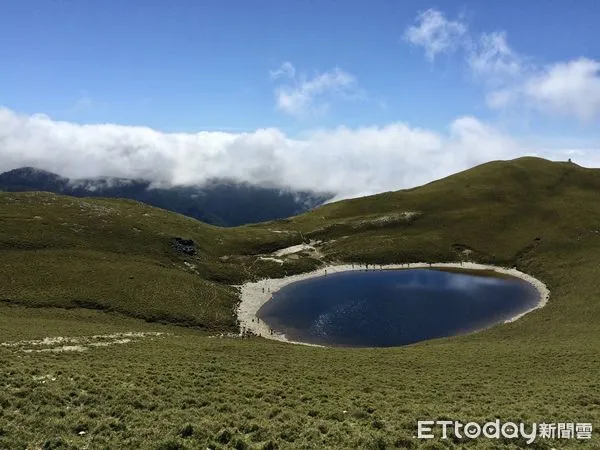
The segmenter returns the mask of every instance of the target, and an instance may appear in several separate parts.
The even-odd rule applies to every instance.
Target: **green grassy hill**
[[[359,261],[372,263],[471,260],[541,270],[549,258],[589,251],[597,245],[600,231],[600,171],[536,158],[521,158],[516,160],[492,162],[417,188],[328,204],[313,211],[290,219],[229,229],[215,227],[134,201],[107,199],[82,199],[45,193],[0,193],[0,248],[4,262],[0,270],[0,280],[5,287],[0,297],[5,302],[35,306],[85,307],[119,312],[139,318],[223,330],[235,329],[234,311],[238,293],[230,286],[265,276],[281,276],[311,269],[330,261]],[[318,244],[320,257],[302,252],[299,259],[285,259],[281,265],[267,259],[272,251],[310,240],[322,241]],[[172,246],[175,236],[193,239],[196,245],[195,256],[177,252]]]
[[[186,217],[132,201],[107,199],[84,199],[35,192],[31,193],[0,193],[0,251],[2,255],[0,282],[3,287],[0,299],[6,302],[35,306],[86,307],[120,312],[145,319],[172,322],[214,329],[233,329],[235,325],[233,310],[236,300],[236,292],[226,284],[217,281],[234,282],[244,280],[246,268],[242,265],[220,260],[220,256],[236,252],[242,261],[245,253],[254,253],[262,246],[274,246],[272,240],[277,238],[276,246],[287,242],[272,233],[256,230],[249,235],[241,228],[229,232]],[[196,255],[190,255],[176,251],[173,246],[175,236],[192,239],[196,246]]]
[[[531,448],[599,448],[600,406],[600,205],[600,170],[531,158],[489,163],[417,188],[328,204],[311,212],[289,219],[229,229],[219,228],[132,201],[70,198],[46,193],[0,193],[0,345],[0,368],[0,384],[9,387],[0,393],[0,447],[89,448],[118,447],[171,448],[414,448],[425,443],[413,439],[417,418],[441,419],[593,422],[596,436],[591,442],[539,441]],[[256,339],[210,338],[203,330],[235,330],[236,283],[267,276],[281,276],[336,261],[360,261],[372,263],[468,260],[514,266],[546,282],[552,294],[548,305],[515,322],[472,335],[431,341],[395,349],[316,349]],[[25,352],[39,344],[15,344],[19,340],[58,336],[77,336],[133,330],[171,333],[162,337],[77,352]],[[524,442],[448,441],[428,442],[429,448],[518,448]],[[272,260],[272,251],[311,240],[316,250]],[[173,237],[193,238],[197,253],[190,256],[173,249]],[[57,380],[42,384],[39,377],[48,375]]]
[[[293,219],[292,223],[307,234],[325,238],[344,237],[344,245],[336,243],[331,250],[341,257],[359,257],[374,261],[456,259],[462,251],[470,249],[482,260],[500,263],[513,263],[534,245],[551,243],[554,250],[580,235],[582,230],[594,230],[598,222],[600,209],[596,206],[600,184],[600,170],[582,168],[573,164],[551,162],[536,158],[523,158],[512,161],[489,163],[418,188],[334,203]],[[402,212],[416,212],[415,216],[408,220],[393,215]],[[379,221],[382,216],[390,216],[390,221],[386,223]],[[361,245],[366,237],[371,237],[367,245]]]

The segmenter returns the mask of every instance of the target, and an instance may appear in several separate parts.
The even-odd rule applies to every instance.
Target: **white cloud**
[[[495,91],[489,92],[486,96],[486,102],[489,107],[493,109],[502,109],[506,107],[515,102],[518,95],[518,93],[515,89],[506,87]]]
[[[565,116],[573,116],[583,121],[590,121],[600,116],[600,61],[591,60],[586,58],[580,58],[575,60],[553,64],[528,74],[521,81],[492,92],[488,94],[487,101],[490,107],[498,109],[514,106],[521,106],[535,109],[544,113]]]
[[[194,133],[163,133],[149,128],[107,124],[85,125],[55,121],[44,115],[23,116],[0,106],[0,171],[31,165],[72,178],[106,176],[149,179],[158,183],[177,184],[200,184],[212,178],[231,178],[256,184],[335,192],[341,197],[350,197],[415,186],[493,159],[510,159],[533,151],[495,128],[472,117],[462,117],[452,122],[446,133],[411,127],[404,123],[393,123],[380,127],[340,128],[313,131],[300,138],[290,138],[277,129],[262,129],[249,133],[204,132]],[[576,156],[575,161],[600,162],[592,150]],[[568,155],[556,149],[549,156],[567,160]],[[534,150],[542,156],[549,152]]]
[[[442,11],[433,8],[418,14],[416,18],[417,26],[406,27],[404,34],[405,40],[416,46],[422,47],[428,60],[433,61],[438,54],[459,51],[464,58],[471,73],[477,78],[487,83],[501,83],[508,78],[513,78],[519,75],[522,69],[522,58],[508,45],[506,33],[502,31],[475,35],[470,31],[467,23],[459,19],[455,20],[449,20]]]
[[[483,33],[479,38],[474,41],[469,41],[467,53],[467,59],[468,65],[473,74],[491,84],[500,84],[516,78],[521,75],[523,63],[522,58],[507,44],[506,32],[493,32],[491,33]]]
[[[277,79],[283,77],[295,78],[296,72],[295,67],[289,62],[283,62],[278,69],[269,71],[270,75],[272,79]]]
[[[459,19],[455,20],[449,20],[442,11],[433,8],[418,14],[415,20],[418,25],[405,28],[404,39],[415,46],[422,47],[428,60],[433,61],[438,54],[457,51],[464,58],[468,68],[474,77],[485,84],[500,85],[519,76],[523,69],[523,58],[510,47],[507,41],[506,33],[502,31],[475,35],[470,31],[467,23]]]
[[[322,114],[327,111],[332,100],[344,100],[360,98],[364,97],[364,93],[360,90],[355,76],[337,67],[317,74],[312,77],[308,77],[303,74],[298,75],[294,66],[288,62],[284,62],[278,69],[270,71],[270,75],[273,80],[286,80],[275,88],[276,108],[288,114],[299,117]]]
[[[432,61],[438,53],[460,49],[471,74],[487,88],[486,101],[491,108],[498,109],[514,106],[532,108],[542,113],[570,116],[589,121],[600,115],[600,61],[584,58],[563,62],[559,62],[543,67],[537,66],[531,62],[529,58],[516,52],[508,43],[507,34],[503,31],[498,31],[476,35],[470,31],[465,22],[448,20],[442,11],[431,9],[418,15],[416,19],[418,26],[408,27],[405,31],[405,38],[411,43],[424,48],[426,58]]]
[[[417,18],[415,19],[416,25],[408,27],[405,31],[404,35],[404,39],[413,45],[424,48],[426,56],[429,61],[433,61],[438,54],[452,51],[462,44],[462,39],[467,31],[466,25],[459,21],[448,20],[442,12],[434,8],[432,8],[418,14]]]

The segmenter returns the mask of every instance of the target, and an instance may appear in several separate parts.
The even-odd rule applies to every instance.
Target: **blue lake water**
[[[257,316],[276,332],[284,333],[289,340],[332,346],[377,347],[400,346],[424,340],[467,333],[502,322],[534,307],[539,302],[539,294],[532,285],[520,279],[509,277],[496,277],[429,269],[349,271],[299,281],[286,286],[273,294],[272,298],[259,309]]]

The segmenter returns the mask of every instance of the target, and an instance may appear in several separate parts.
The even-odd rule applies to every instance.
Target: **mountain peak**
[[[3,173],[0,173],[0,176],[12,176],[35,177],[51,177],[59,179],[63,178],[61,176],[49,171],[31,166],[26,166],[7,171]]]

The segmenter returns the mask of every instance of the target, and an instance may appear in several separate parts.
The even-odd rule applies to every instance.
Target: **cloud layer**
[[[404,123],[392,123],[381,127],[343,128],[315,131],[298,138],[290,138],[277,129],[262,129],[249,133],[204,132],[194,133],[164,133],[148,128],[106,124],[86,125],[55,121],[44,115],[24,116],[0,107],[0,170],[8,170],[24,166],[33,166],[72,178],[106,176],[150,179],[158,183],[175,184],[201,184],[212,178],[227,178],[263,185],[333,192],[344,198],[415,186],[494,159],[507,159],[528,154],[567,159],[567,152],[532,151],[490,126],[472,117],[462,117],[452,122],[445,133],[410,127]],[[582,151],[578,154],[572,152],[578,162],[594,165],[593,152]]]

